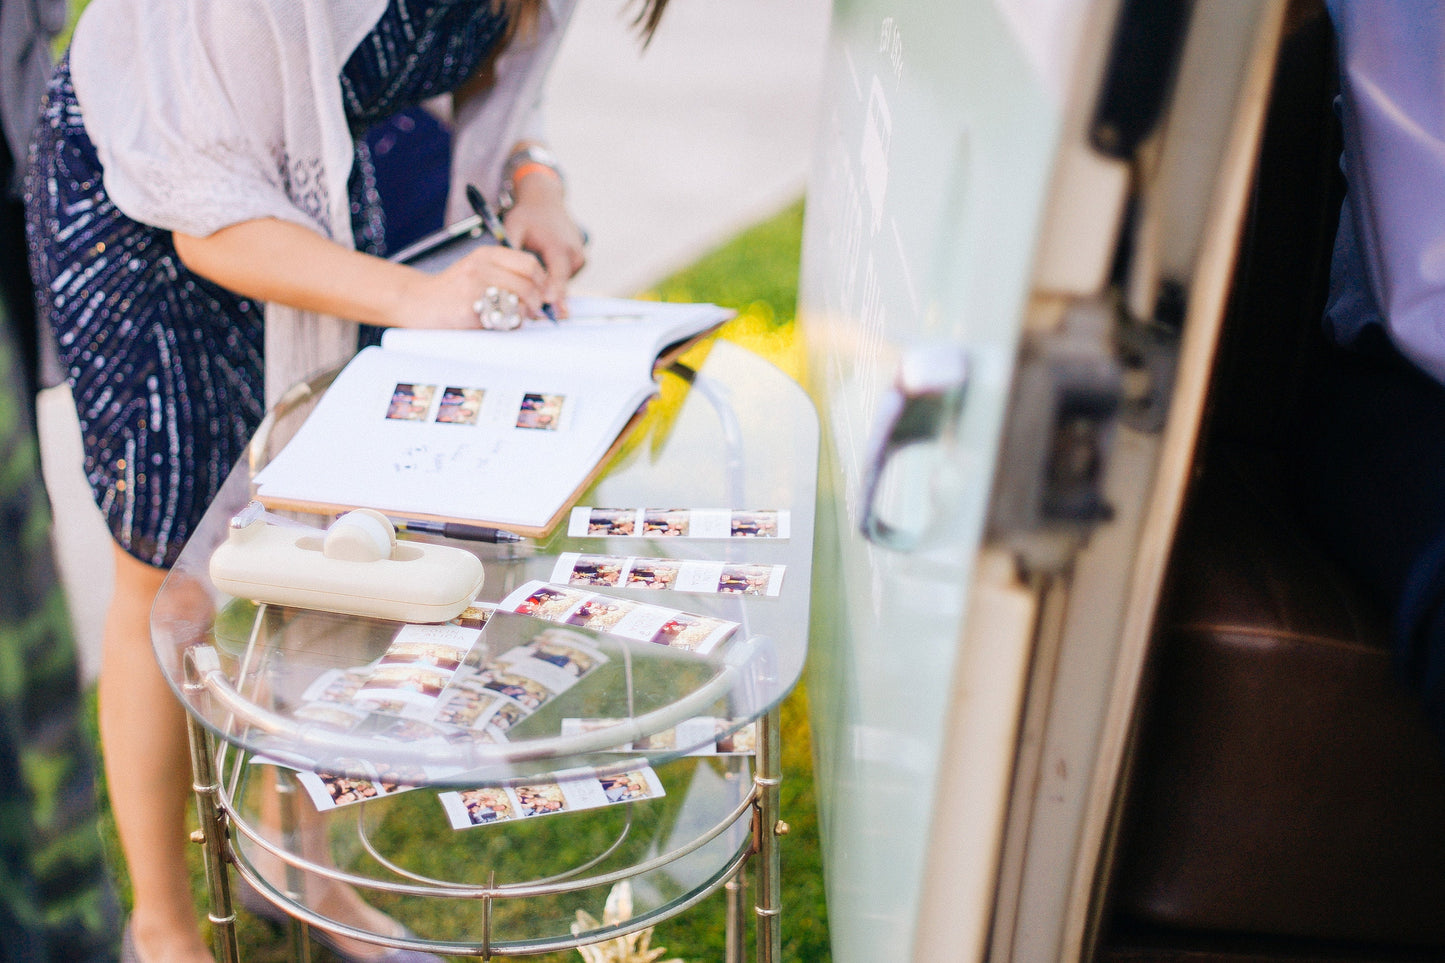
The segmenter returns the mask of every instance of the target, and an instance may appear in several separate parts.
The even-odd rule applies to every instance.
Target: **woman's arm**
[[[567,209],[563,181],[556,170],[533,164],[517,168],[515,182],[506,186],[511,194],[511,207],[503,212],[508,238],[519,249],[529,251],[541,260],[548,274],[543,297],[565,315],[566,284],[585,264],[584,236]],[[536,68],[511,64],[512,74],[501,79],[496,62],[489,62],[480,67],[475,76],[452,94],[453,119],[459,126],[453,137],[453,193],[461,191],[456,175],[482,177],[478,152],[497,151],[503,125],[495,122],[517,111],[525,118],[520,124],[506,125],[517,139],[502,156],[514,157],[529,147],[539,147],[543,124],[541,103],[513,104],[510,111],[499,111],[491,99],[523,96],[516,71]],[[491,137],[490,144],[478,139],[485,134]],[[490,125],[480,122],[486,118],[494,122]],[[488,187],[478,179],[477,187]]]
[[[586,264],[582,233],[566,208],[563,180],[557,173],[539,165],[524,165],[517,170],[518,178],[511,187],[513,205],[504,218],[509,237],[518,248],[534,253],[546,267],[547,277],[543,295],[547,303],[563,304],[568,281]],[[529,145],[524,142],[514,146],[514,154]]]
[[[277,219],[265,218],[240,222],[203,237],[175,233],[176,252],[189,269],[243,296],[381,326],[437,328],[476,328],[480,322],[474,306],[489,285],[514,292],[534,316],[540,313],[546,276],[536,258],[527,253],[496,247],[479,248],[438,274],[430,274],[344,247],[303,226]]]

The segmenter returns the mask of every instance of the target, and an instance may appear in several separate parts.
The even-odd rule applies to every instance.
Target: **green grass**
[[[723,328],[721,336],[759,352],[796,377],[801,376],[802,352],[794,321],[802,213],[801,202],[742,234],[641,296],[674,300],[709,301],[736,309],[738,317]],[[782,705],[783,760],[782,817],[791,829],[782,842],[783,960],[793,963],[815,963],[831,959],[813,785],[806,694],[800,687]],[[651,946],[667,948],[666,957],[700,963],[723,958],[725,900],[721,891],[687,912],[656,926]],[[271,963],[288,959],[285,933],[242,913],[237,926],[245,963]],[[125,877],[113,826],[107,818],[104,831],[124,900],[128,901]],[[204,907],[204,881],[199,847],[190,847],[197,904]],[[430,840],[416,833],[411,855],[417,866],[428,863]],[[587,852],[586,839],[555,838],[546,841],[552,853],[570,846]],[[574,952],[527,957],[542,963],[574,963],[582,958]],[[333,958],[318,947],[312,957],[320,963]],[[408,847],[407,836],[392,839],[393,846]],[[656,408],[665,409],[670,401],[666,395]],[[750,927],[747,946],[750,956],[753,936]],[[546,823],[538,822],[537,833],[545,831]],[[669,390],[680,393],[680,383]]]
[[[660,282],[653,290],[662,300],[705,300],[742,310],[763,310],[780,324],[790,324],[796,315],[796,295],[803,213],[803,204],[798,202],[772,218],[753,227],[702,258],[697,263]]]

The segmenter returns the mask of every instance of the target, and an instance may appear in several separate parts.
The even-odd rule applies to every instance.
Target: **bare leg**
[[[321,915],[366,931],[386,936],[400,935],[402,928],[397,922],[366,902],[354,887],[312,874],[305,874],[305,905]],[[334,865],[327,842],[326,823],[304,794],[296,793],[286,798],[284,804],[292,805],[301,856],[312,863],[326,866]],[[279,807],[283,802],[268,775],[267,789],[262,802],[262,824],[272,841],[278,841],[282,817]],[[336,937],[337,945],[352,958],[361,961],[381,958],[392,952],[386,948],[342,937]],[[279,889],[284,889],[285,868],[278,859],[258,852],[253,859],[256,869]]]
[[[163,677],[153,652],[149,624],[152,605],[167,572],[144,564],[116,546],[115,592],[106,618],[100,683],[100,728],[110,800],[133,886],[134,902],[131,926],[142,963],[215,963],[201,932],[185,857],[187,813],[193,797],[185,711]],[[397,923],[364,901],[353,888],[326,880],[311,880],[309,903],[325,916],[372,932],[395,935]],[[305,856],[327,863],[324,828],[317,813],[303,805],[299,816]],[[359,961],[386,955],[387,949],[344,939],[341,947]]]
[[[150,608],[166,574],[115,548],[115,592],[106,617],[99,689],[99,723],[110,800],[135,897],[131,926],[141,960],[174,963],[213,960],[200,931],[185,855],[187,807],[190,801],[191,781],[184,711],[162,676],[152,650],[149,623]]]

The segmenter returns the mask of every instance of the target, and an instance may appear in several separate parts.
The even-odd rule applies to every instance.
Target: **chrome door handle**
[[[961,346],[951,343],[920,344],[904,351],[893,384],[880,409],[879,428],[872,443],[863,484],[863,506],[859,523],[861,534],[872,543],[896,551],[911,551],[925,542],[925,536],[943,520],[933,516],[935,505],[925,506],[925,514],[904,525],[887,519],[884,502],[902,502],[904,495],[889,499],[885,479],[899,454],[929,443],[949,448],[954,441],[964,402],[969,376],[967,353]],[[927,488],[930,477],[888,478],[893,487],[905,486],[916,494]]]

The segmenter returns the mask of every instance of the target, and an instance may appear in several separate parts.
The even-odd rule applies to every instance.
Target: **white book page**
[[[627,380],[604,366],[564,371],[539,364],[532,373],[447,357],[409,355],[388,349],[370,348],[361,352],[341,373],[293,439],[256,478],[261,498],[374,508],[385,512],[443,516],[527,527],[543,526],[585,479],[656,385],[647,374]]]

